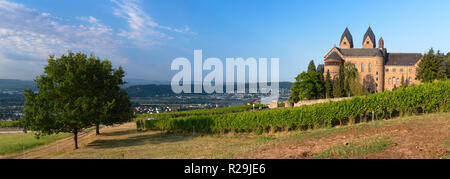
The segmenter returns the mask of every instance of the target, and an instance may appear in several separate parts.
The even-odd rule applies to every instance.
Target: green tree
[[[117,69],[113,69],[111,64],[108,60],[102,61],[97,57],[97,58],[92,55],[88,60],[92,59],[93,63],[90,64],[91,66],[90,70],[94,77],[92,80],[92,85],[88,87],[90,92],[92,96],[96,96],[99,100],[98,101],[99,105],[97,117],[94,118],[94,124],[96,127],[96,134],[99,135],[100,133],[100,125],[102,124],[107,126],[127,122],[133,117],[133,112],[131,109],[131,103],[128,98],[125,91],[121,91],[120,85],[126,84],[123,80],[125,73],[121,67]]]
[[[311,60],[308,66],[308,68],[307,72],[303,72],[296,77],[296,81],[293,84],[291,88],[291,92],[289,100],[289,102],[294,103],[296,103],[301,100],[308,99],[317,99],[324,98],[326,94],[325,93],[325,88],[324,84],[325,82],[323,74],[321,74],[316,71],[316,67],[313,60]]]
[[[316,99],[320,98],[324,94],[324,90],[325,90],[323,82],[320,77],[322,75],[316,72],[302,72],[302,73],[298,75],[292,89],[291,88],[292,92],[293,95],[297,95],[299,97],[292,97],[292,101],[295,103],[301,100],[305,100]]]
[[[444,64],[444,55],[439,52],[435,53],[433,48],[431,48],[428,53],[425,54],[422,59],[418,66],[417,70],[418,70],[416,78],[422,82],[431,82],[436,79],[441,80],[446,78],[445,72],[446,70]]]
[[[324,85],[326,93],[326,98],[333,98],[333,79],[332,81],[331,76],[329,70],[327,70],[326,78],[325,81]]]
[[[342,81],[338,76],[336,77],[335,78],[333,82],[333,96],[334,98],[338,98],[343,97],[344,93],[342,92],[344,91],[343,88]]]
[[[345,88],[344,85],[345,78],[344,65],[341,65],[339,69],[339,75],[335,77],[335,79],[333,83],[333,96],[336,98],[344,97],[346,94]]]
[[[359,78],[354,79],[356,80],[351,80],[350,83],[350,87],[351,95],[354,96],[360,96],[364,94],[364,91],[363,86],[360,82]]]
[[[315,64],[313,60],[311,60],[308,66],[308,70],[307,71],[308,73],[312,72],[316,72],[316,68]]]
[[[321,88],[323,89],[321,94],[320,92],[319,95],[318,94],[317,99],[321,99],[326,98],[326,92],[325,83],[325,79],[323,73],[317,72],[316,73],[318,74],[319,78],[319,84],[321,84]]]
[[[299,83],[300,82],[296,81],[292,84],[291,89],[291,93],[289,98],[289,102],[292,104],[296,103],[301,100],[299,97],[299,90],[297,90],[301,87],[299,87]]]
[[[357,85],[359,82],[359,75],[355,66],[355,64],[349,62],[345,62],[343,70],[344,76],[344,88],[345,94],[348,98],[349,97],[356,94],[354,93],[360,93],[358,92],[362,91],[362,86],[360,91],[358,88],[359,88],[359,85]]]
[[[401,83],[401,87],[406,87],[407,85],[404,77],[402,74]]]
[[[78,134],[85,129],[90,127],[98,123],[109,125],[131,120],[133,115],[131,109],[131,104],[125,92],[121,91],[119,85],[123,83],[122,78],[124,73],[122,68],[117,69],[113,69],[110,62],[106,60],[102,61],[91,53],[90,57],[82,53],[73,53],[69,51],[67,55],[65,54],[58,58],[50,55],[47,66],[44,69],[44,73],[37,77],[35,80],[38,91],[37,92],[27,89],[24,91],[25,101],[24,117],[22,119],[22,123],[25,128],[36,132],[37,137],[44,135],[48,135],[62,132],[73,133],[75,150],[78,148]]]
[[[446,64],[446,72],[447,78],[450,78],[450,52],[448,54],[447,52],[446,58],[446,62],[445,60]]]

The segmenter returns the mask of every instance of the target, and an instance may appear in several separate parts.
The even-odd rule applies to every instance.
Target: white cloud
[[[124,1],[126,0],[110,0],[115,4],[113,15],[117,16],[126,20],[128,26],[123,29],[115,30],[110,26],[103,24],[101,20],[95,17],[91,16],[67,18],[58,17],[47,12],[40,12],[35,9],[29,8],[22,4],[8,1],[9,0],[0,0],[0,78],[11,78],[32,79],[41,72],[49,54],[54,54],[58,56],[68,50],[89,52],[91,51],[103,57],[112,60],[114,64],[121,65],[130,62],[130,57],[122,54],[124,48],[131,46],[146,48],[150,45],[161,44],[165,41],[174,39],[173,34],[178,33],[185,33],[194,34],[187,26],[181,29],[160,25],[145,12],[140,6],[140,2],[136,0]],[[130,42],[125,40],[130,38]]]
[[[143,45],[147,45],[158,44],[160,39],[171,40],[175,38],[162,31],[182,33],[190,33],[190,29],[187,27],[180,29],[170,27],[161,25],[149,16],[140,6],[140,0],[110,0],[118,7],[114,8],[113,14],[119,17],[124,19],[128,22],[129,28],[128,30],[121,30],[117,35],[138,41],[139,44]]]
[[[88,16],[90,17],[77,17],[77,19],[88,22],[94,24],[100,23],[99,22],[99,20],[92,16]]]
[[[4,0],[0,0],[0,58],[4,58],[20,55],[21,59],[8,59],[11,60],[16,60],[15,65],[33,68],[35,64],[23,61],[22,58],[37,59],[41,59],[41,62],[45,62],[49,54],[61,54],[69,50],[88,50],[107,56],[114,61],[123,62],[122,58],[114,52],[122,46],[122,42],[116,39],[111,27],[101,24],[99,20],[91,16],[84,19],[89,24],[73,25],[66,24],[63,22],[71,22],[71,19],[63,19],[53,16],[49,13],[43,12],[28,8],[21,4],[11,2]],[[8,69],[2,68],[0,72],[0,78],[8,78],[2,75],[8,74]],[[3,59],[2,65],[7,62]],[[14,73],[21,73],[17,71]]]

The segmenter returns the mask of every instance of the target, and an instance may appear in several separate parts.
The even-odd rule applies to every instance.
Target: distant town
[[[261,98],[269,95],[266,94],[240,93],[229,94],[227,93],[219,94],[173,94],[170,89],[170,85],[158,85],[154,84],[146,85],[141,85],[134,83],[134,85],[124,87],[129,95],[133,104],[133,109],[135,110],[135,114],[150,114],[171,112],[178,111],[185,111],[199,109],[209,109],[258,103]],[[34,83],[30,82],[5,80],[0,80],[0,84],[4,81],[4,83],[8,83],[8,87],[3,86],[0,85],[0,121],[13,121],[20,120],[23,115],[24,103],[23,90],[30,87]],[[280,96],[279,101],[286,101],[289,97],[291,84],[288,82],[280,83]],[[16,84],[18,85],[10,86]]]

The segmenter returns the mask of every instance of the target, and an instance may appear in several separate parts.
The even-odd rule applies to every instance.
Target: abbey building
[[[423,55],[419,53],[394,53],[388,52],[386,48],[384,48],[384,42],[383,38],[380,38],[377,45],[375,36],[370,26],[363,37],[362,48],[354,48],[353,38],[348,28],[346,28],[341,37],[339,47],[334,47],[328,52],[324,58],[324,76],[329,71],[333,80],[339,73],[340,64],[342,65],[346,62],[350,62],[354,64],[358,72],[361,83],[367,91],[374,92],[378,92],[386,90],[392,90],[394,86],[399,87],[402,83],[402,78],[406,85],[421,83],[416,78],[416,69]]]

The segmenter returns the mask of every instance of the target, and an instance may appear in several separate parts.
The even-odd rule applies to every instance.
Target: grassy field
[[[23,150],[26,150],[34,148],[38,146],[45,145],[67,137],[71,135],[69,134],[60,134],[40,137],[40,139],[37,139],[34,134],[35,133],[30,132],[28,133],[18,133],[4,134],[0,134],[0,155],[10,154],[11,153],[23,152]]]
[[[354,158],[358,158],[363,157],[368,154],[377,153],[381,152],[385,150],[389,147],[397,145],[391,140],[389,136],[383,135],[364,139],[353,142],[355,143],[350,143],[346,142],[346,143],[333,146],[326,150],[314,155],[314,158],[321,159],[336,159],[344,158],[342,159]]]
[[[346,158],[448,158],[450,147],[449,125],[450,113],[440,113],[400,118],[386,121],[382,120],[354,125],[323,129],[304,131],[281,132],[261,135],[247,134],[228,134],[224,135],[212,134],[204,135],[196,133],[186,134],[171,134],[155,131],[137,132],[135,123],[128,123],[120,126],[103,128],[101,137],[91,133],[80,137],[80,150],[73,150],[73,141],[69,138],[55,142],[20,153],[0,156],[0,158],[100,158],[111,159],[134,158],[181,158],[185,159],[208,158]],[[19,139],[11,137],[12,141]]]

